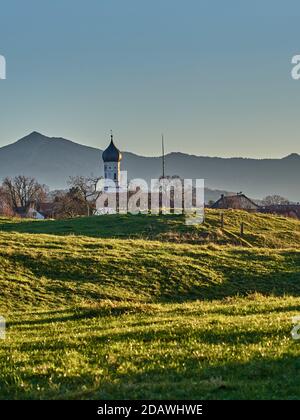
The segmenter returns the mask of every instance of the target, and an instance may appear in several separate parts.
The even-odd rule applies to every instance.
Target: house
[[[29,207],[29,208],[26,213],[26,215],[25,217],[34,219],[41,220],[45,219],[45,217],[33,207]]]
[[[42,202],[41,204],[40,202],[37,208],[38,208],[38,212],[46,218],[54,218],[55,214],[54,202]]]
[[[41,220],[45,219],[45,217],[33,207],[31,206],[27,207],[18,207],[16,210],[16,215],[22,218],[29,218],[34,219]]]
[[[216,209],[234,209],[245,210],[251,212],[255,212],[259,210],[259,205],[257,204],[245,195],[246,194],[240,193],[235,194],[237,195],[231,195],[225,196],[223,193],[220,198],[220,199],[215,202],[211,207],[211,208]]]
[[[261,206],[259,211],[263,213],[269,213],[279,215],[286,217],[290,217],[300,219],[300,204],[298,203],[296,204],[281,204],[275,205]]]
[[[53,203],[41,203],[37,204],[33,202],[28,205],[29,206],[23,207],[18,207],[16,210],[16,215],[22,218],[28,218],[40,220],[44,220],[46,218],[54,218]]]

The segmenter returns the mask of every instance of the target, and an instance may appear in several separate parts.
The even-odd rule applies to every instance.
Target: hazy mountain
[[[207,188],[238,192],[242,191],[252,197],[260,198],[270,194],[279,194],[295,201],[300,201],[299,177],[300,173],[300,155],[294,153],[281,159],[256,159],[234,158],[204,157],[181,153],[171,153],[166,156],[166,174],[171,175],[178,175],[185,178],[204,178]],[[92,173],[96,175],[103,175],[103,166],[100,149],[84,146],[62,138],[50,138],[34,132],[12,144],[0,148],[0,178],[22,174],[29,175],[35,177],[41,182],[49,185],[51,189],[65,188],[68,177],[72,175],[88,175]],[[143,157],[127,152],[123,153],[122,169],[127,170],[129,179],[134,178],[143,178],[147,180],[159,177],[161,173],[161,157]],[[212,193],[211,197],[205,199],[214,199],[221,191]]]

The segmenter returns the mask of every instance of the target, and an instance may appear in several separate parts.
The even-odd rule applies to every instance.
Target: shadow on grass
[[[78,217],[73,219],[34,221],[30,220],[26,220],[11,222],[0,222],[0,231],[7,232],[12,232],[38,234],[60,235],[64,236],[73,235],[77,236],[80,235],[98,238],[132,238],[144,236],[154,238],[159,234],[165,233],[174,230],[178,232],[182,231],[186,232],[193,231],[193,227],[184,225],[185,219],[184,215],[159,215],[141,214],[135,215],[125,214],[123,215],[119,214],[117,215],[107,215],[87,217]]]
[[[115,365],[110,365],[104,358],[99,360],[103,369],[108,372],[99,383],[99,374],[93,373],[93,369],[89,368],[89,373],[83,372],[79,375],[61,375],[51,371],[44,373],[29,373],[25,367],[20,365],[20,373],[17,366],[10,372],[1,373],[2,384],[6,385],[1,388],[0,395],[1,399],[132,399],[169,399],[173,400],[178,399],[196,400],[209,399],[285,399],[300,400],[300,360],[295,354],[276,358],[265,357],[264,359],[254,358],[247,362],[232,361],[228,362],[210,363],[206,361],[199,362],[197,358],[190,357],[183,360],[177,359],[177,367],[171,367],[165,359],[161,366],[159,360],[155,361],[156,366],[145,360],[144,365],[137,366],[137,371],[129,373],[118,373]],[[29,385],[25,388],[16,383],[15,378],[19,374],[23,382]],[[135,363],[133,358],[130,365]]]
[[[112,383],[103,384],[101,388],[82,394],[78,393],[77,398],[140,399],[262,399],[300,399],[300,378],[299,374],[300,362],[296,356],[286,356],[275,360],[270,358],[258,359],[242,363],[232,361],[228,363],[215,364],[204,363],[200,364],[197,359],[190,358],[182,361],[182,367],[177,369],[168,367],[150,369],[145,366],[144,372],[128,375],[123,375]]]
[[[63,327],[56,340],[50,334],[39,341],[20,342],[19,349],[23,354],[22,359],[0,372],[0,398],[41,399],[212,399],[300,399],[300,344],[292,341],[284,355],[279,356],[271,349],[273,357],[260,355],[260,351],[253,350],[251,360],[242,363],[234,359],[234,355],[242,354],[243,347],[236,346],[258,345],[257,349],[261,349],[274,338],[278,343],[291,333],[275,326],[273,330],[249,330],[230,328],[228,332],[218,329],[218,322],[208,323],[208,329],[192,330],[184,323],[174,322],[171,311],[163,314],[163,318],[146,324],[132,323],[124,318],[124,323],[120,319],[120,325],[124,325],[124,332],[113,328],[109,334],[99,326],[92,329],[81,323]],[[42,319],[8,322],[8,327],[17,326],[33,326],[56,322],[65,322],[89,319],[95,317],[112,316],[116,318],[128,314],[128,305],[117,308],[106,307],[93,309],[79,309],[73,313],[60,309],[55,317],[53,311],[39,313]],[[79,365],[77,374],[61,374],[64,362],[58,358],[58,369],[50,368],[42,373],[37,373],[39,363],[46,364],[48,354],[53,364],[53,354],[61,356],[62,352],[73,357],[73,351],[88,364],[88,369],[81,371]],[[224,346],[224,353],[214,359],[210,353],[202,354],[201,345],[208,344],[214,346]],[[137,344],[137,349],[146,348],[137,357],[135,353],[120,354],[116,349],[123,348],[126,343]],[[195,343],[201,354],[196,356],[194,352],[184,351],[186,344]],[[146,304],[144,307],[137,306],[130,311],[140,312],[148,310]],[[70,340],[74,331],[83,333],[78,339]],[[286,311],[294,311],[299,306],[291,305],[282,309]],[[169,351],[175,345],[182,350],[177,354]],[[34,351],[34,357],[29,359],[24,356]],[[127,362],[131,371],[123,371]],[[103,373],[99,380],[99,365]],[[228,356],[228,350],[233,349],[232,356]],[[264,351],[268,354],[269,350],[268,344]],[[117,369],[123,362],[123,369]],[[113,357],[107,357],[111,353]]]
[[[44,324],[66,322],[80,320],[87,320],[92,318],[105,317],[117,317],[123,315],[127,315],[144,312],[144,310],[139,307],[124,305],[125,306],[109,307],[105,307],[93,309],[81,309],[73,313],[69,310],[59,310],[55,312],[51,311],[47,312],[43,312],[43,315],[52,315],[50,316],[43,317],[39,319],[25,319],[13,321],[7,321],[6,326],[8,329],[11,327],[23,325],[25,326],[36,325],[42,325]]]
[[[123,258],[121,249],[119,257],[105,253],[104,258],[92,256],[82,256],[78,257],[68,253],[38,257],[25,253],[2,254],[12,267],[19,267],[21,272],[32,273],[36,279],[42,278],[47,280],[44,284],[45,292],[50,293],[53,298],[58,297],[64,300],[66,294],[75,293],[78,298],[87,299],[93,302],[98,302],[107,298],[119,300],[121,291],[126,296],[139,302],[139,296],[143,296],[148,302],[156,303],[163,302],[181,302],[199,300],[213,300],[237,296],[246,296],[252,293],[258,293],[264,295],[282,296],[286,295],[300,296],[300,252],[290,250],[280,252],[280,263],[276,261],[277,256],[261,256],[264,266],[262,271],[261,261],[256,267],[257,255],[245,250],[235,250],[224,257],[219,258],[218,254],[207,256],[201,254],[193,254],[193,260],[188,263],[183,259],[186,255],[178,254],[178,263],[174,254],[174,260],[153,253],[149,255],[146,250],[143,254],[133,253]],[[18,283],[22,289],[22,280]]]
[[[8,330],[13,327],[20,326],[28,327],[42,325],[93,319],[93,318],[116,317],[127,315],[132,315],[139,314],[142,316],[159,316],[159,319],[151,319],[136,321],[130,321],[130,328],[141,327],[147,327],[151,329],[154,325],[172,326],[173,320],[173,316],[199,317],[205,315],[205,316],[213,314],[229,316],[238,316],[261,315],[275,313],[300,312],[300,305],[293,305],[274,308],[264,308],[260,306],[256,308],[248,307],[236,309],[234,304],[232,308],[218,308],[206,309],[203,312],[199,311],[195,312],[187,308],[177,308],[163,313],[159,309],[147,304],[140,305],[124,304],[125,305],[115,307],[109,306],[105,306],[98,308],[86,309],[88,308],[79,308],[75,312],[70,309],[51,311],[40,311],[26,313],[26,316],[35,315],[36,318],[31,319],[24,318],[20,320],[7,321],[6,326]],[[211,332],[208,337],[217,343],[218,339],[212,337]],[[218,326],[218,321],[214,320],[210,324],[214,323]],[[219,336],[221,340],[226,341],[223,336]],[[128,337],[127,333],[124,337]]]

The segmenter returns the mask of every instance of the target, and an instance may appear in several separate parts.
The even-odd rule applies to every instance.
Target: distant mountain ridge
[[[270,194],[280,194],[294,201],[300,201],[300,155],[295,152],[281,159],[224,158],[196,156],[178,152],[173,152],[166,155],[166,174],[171,175],[178,175],[184,178],[204,178],[206,187],[223,191],[242,191],[250,197],[261,198]],[[47,184],[52,189],[66,188],[66,182],[69,176],[80,175],[103,175],[102,150],[92,147],[82,145],[63,138],[47,137],[35,131],[16,142],[0,148],[0,178],[22,174],[35,177],[41,182]],[[130,152],[123,152],[122,169],[128,171],[128,178],[142,178],[148,180],[161,176],[161,157],[143,157]]]

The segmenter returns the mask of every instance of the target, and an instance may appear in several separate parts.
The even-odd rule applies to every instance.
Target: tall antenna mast
[[[165,155],[164,140],[164,136],[162,133],[162,177],[164,180],[165,176]]]

